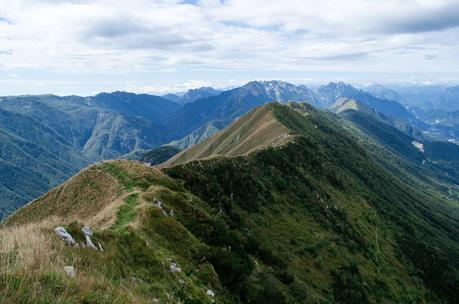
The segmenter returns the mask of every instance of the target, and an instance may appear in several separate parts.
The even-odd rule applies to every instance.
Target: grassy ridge
[[[263,106],[254,109],[243,117],[237,120],[227,128],[197,145],[193,146],[172,158],[162,165],[163,167],[185,163],[191,160],[202,159],[223,156],[234,156],[247,154],[256,150],[272,146],[280,146],[292,138],[288,136],[290,131],[277,121],[273,116],[270,106]]]
[[[219,298],[223,292],[213,268],[208,262],[197,259],[198,253],[203,251],[206,246],[190,233],[176,218],[164,215],[161,210],[153,206],[154,197],[163,200],[164,210],[168,212],[173,209],[178,219],[190,208],[203,211],[202,216],[210,217],[202,208],[203,204],[200,200],[187,193],[181,185],[152,168],[136,163],[118,161],[99,165],[89,168],[102,176],[111,175],[116,179],[119,188],[128,189],[135,189],[135,193],[128,194],[120,208],[113,210],[117,217],[110,229],[96,229],[93,239],[94,244],[102,243],[104,252],[96,251],[89,248],[75,248],[64,246],[63,242],[57,238],[52,230],[56,226],[64,224],[68,232],[72,234],[77,242],[84,242],[81,226],[91,220],[86,217],[83,222],[52,216],[45,220],[29,218],[29,224],[15,225],[26,217],[35,214],[35,208],[26,207],[21,213],[21,217],[14,217],[0,229],[0,303],[150,303],[155,300],[164,303],[211,303],[211,299],[205,292],[211,287]],[[62,268],[67,265],[73,265],[76,270],[76,278],[68,278]],[[170,273],[169,266],[174,261],[183,270],[179,273]],[[78,189],[83,193],[95,185],[85,184]],[[83,181],[78,175],[74,181]],[[38,200],[36,208],[43,207]],[[102,193],[104,188],[96,188]],[[228,303],[225,299],[219,303]]]
[[[361,302],[363,293],[369,302],[432,302],[438,297],[453,303],[457,295],[458,253],[458,211],[442,195],[419,191],[391,175],[386,170],[374,163],[366,152],[347,136],[345,132],[326,115],[305,106],[301,111],[306,117],[280,106],[274,106],[276,118],[301,137],[284,148],[262,151],[249,158],[211,160],[168,169],[170,176],[183,179],[191,191],[205,200],[224,210],[232,227],[248,239],[247,231],[258,231],[254,238],[288,264],[299,259],[302,266],[295,270],[288,267],[295,278],[294,290],[302,289],[310,297],[321,293],[317,290],[335,290],[335,295],[327,300],[339,299],[350,303]],[[301,236],[305,228],[317,226],[322,227],[308,232],[309,239],[313,234],[313,244],[298,248],[291,245],[299,243],[290,236]],[[354,285],[358,295],[339,295],[345,282]],[[324,269],[316,269],[317,265],[304,265],[304,259],[317,261],[319,266],[325,264]],[[344,271],[354,273],[350,278],[342,277]],[[296,222],[302,222],[301,229],[294,229]],[[427,286],[433,293],[426,292],[422,285]],[[276,217],[282,218],[276,227]],[[305,301],[300,295],[295,301]],[[308,255],[299,257],[300,252]]]
[[[47,303],[102,303],[119,301],[123,303],[150,303],[156,299],[163,303],[326,303],[453,303],[458,295],[459,227],[458,210],[447,197],[429,188],[420,190],[412,186],[421,182],[408,180],[405,172],[402,180],[379,165],[347,132],[334,122],[334,117],[304,105],[268,105],[271,115],[294,135],[291,140],[279,146],[265,147],[247,155],[193,161],[161,171],[139,163],[124,161],[108,162],[93,166],[52,193],[33,203],[11,217],[0,230],[0,255],[15,259],[0,259],[0,293],[4,302]],[[105,247],[103,252],[65,247],[51,231],[52,227],[63,224],[78,241],[84,240],[80,228],[89,221],[95,230],[94,241]],[[62,266],[71,264],[77,269],[77,277],[73,280],[63,275]],[[27,236],[43,235],[43,240],[30,243],[16,241]],[[33,272],[27,272],[31,261],[37,261],[42,267]],[[170,263],[176,263],[182,271],[171,273]],[[50,272],[55,280],[51,282],[39,279]],[[60,210],[68,210],[75,216],[61,217]],[[33,232],[23,224],[35,221]],[[154,206],[155,199],[162,201],[163,209]],[[215,299],[206,294],[209,289],[216,293]],[[60,286],[59,292],[52,292],[54,286]],[[73,207],[78,202],[78,212]]]

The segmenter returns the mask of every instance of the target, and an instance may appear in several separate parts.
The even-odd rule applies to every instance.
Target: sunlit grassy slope
[[[254,111],[208,141],[197,145],[195,154],[189,154],[183,163],[160,170],[135,162],[121,161],[101,163],[88,168],[60,187],[20,210],[6,221],[0,231],[0,303],[211,303],[357,303],[455,303],[459,290],[459,220],[457,202],[430,187],[414,187],[423,181],[410,182],[411,176],[404,170],[402,179],[387,170],[335,121],[339,118],[304,105],[285,106],[271,104]],[[63,224],[80,242],[83,238],[80,227],[88,223],[95,231],[94,241],[104,246],[104,252],[66,247],[52,232],[52,228]],[[68,278],[63,271],[65,265],[75,266],[76,278]],[[170,273],[170,262],[176,262],[183,270],[178,273]],[[272,140],[284,134],[290,135],[281,143]],[[163,210],[154,206],[155,197],[163,203]],[[254,139],[250,134],[262,134],[266,140]],[[215,297],[206,294],[211,289]]]
[[[220,132],[201,143],[190,148],[174,157],[161,166],[164,167],[184,163],[191,160],[202,159],[223,156],[234,156],[243,155],[263,148],[279,146],[292,139],[291,132],[283,125],[277,121],[274,117],[270,106],[261,106],[253,110]]]

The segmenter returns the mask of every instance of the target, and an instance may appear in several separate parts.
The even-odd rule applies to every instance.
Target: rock
[[[98,246],[100,251],[103,252],[104,251],[100,242],[98,242]]]
[[[56,227],[54,230],[56,234],[68,244],[74,246],[79,246],[73,238],[72,235],[67,232],[65,228],[60,226],[61,227]]]
[[[170,266],[170,271],[173,273],[177,272],[181,272],[181,268],[179,267],[178,266],[176,263],[171,263]]]
[[[167,217],[168,215],[163,209],[162,214]]]
[[[171,209],[169,213],[170,216],[173,217],[175,216],[175,214],[173,210]]]
[[[98,249],[93,243],[91,239],[88,235],[85,235],[86,245],[88,247],[97,251]]]
[[[215,294],[212,290],[208,289],[206,293],[208,295],[206,296],[215,297]]]
[[[64,272],[71,278],[75,278],[76,274],[75,269],[73,266],[64,266]]]
[[[90,237],[93,235],[93,232],[91,228],[87,226],[83,226],[82,229],[81,229],[85,236],[86,244],[86,246],[92,249],[97,250],[99,249],[93,244],[93,243]]]
[[[155,206],[159,208],[160,209],[162,209],[162,205],[161,201],[160,201],[156,198],[154,198],[154,202]]]
[[[83,226],[82,228],[82,232],[86,235],[91,237],[93,234],[93,232],[91,228],[87,226]]]

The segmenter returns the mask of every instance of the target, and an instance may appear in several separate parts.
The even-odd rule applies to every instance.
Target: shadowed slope
[[[358,303],[454,303],[459,294],[459,216],[456,200],[419,182],[407,182],[413,177],[389,172],[359,144],[358,137],[342,126],[339,117],[328,112],[316,110],[307,104],[270,105],[256,109],[204,143],[197,146],[198,152],[183,163],[159,171],[149,166],[129,161],[107,162],[91,167],[75,178],[61,192],[28,205],[8,220],[9,227],[46,214],[57,224],[62,224],[74,235],[81,237],[81,224],[96,223],[110,213],[115,217],[111,224],[95,225],[95,240],[102,243],[105,252],[56,247],[51,244],[37,244],[45,253],[47,248],[55,256],[67,258],[78,254],[78,259],[74,261],[77,271],[84,276],[96,274],[111,296],[113,289],[150,301],[155,298],[164,303],[248,303],[252,304],[329,303],[353,304]],[[27,294],[35,285],[46,291],[56,285],[40,278],[48,272],[41,272],[34,278],[27,273],[19,273],[7,259],[0,262],[0,281],[9,288],[0,289],[0,302],[3,295],[11,302],[22,302],[18,295]],[[62,286],[54,294],[63,290],[74,293],[61,298],[70,301],[76,297],[87,300],[84,280],[79,277],[75,280],[56,280]],[[5,252],[11,256],[26,249],[13,247],[14,242],[7,241]],[[70,223],[58,207],[68,210],[79,223]],[[181,268],[181,272],[171,272],[169,266],[174,260]],[[283,134],[288,134],[288,140],[279,145],[276,139]],[[57,278],[62,271],[58,266],[51,271]],[[19,279],[22,287],[11,292]],[[208,296],[207,290],[215,290],[216,297]],[[49,225],[41,230],[51,234]],[[134,300],[123,300],[127,303],[139,303]],[[1,227],[0,235],[8,233]],[[375,142],[374,149],[382,149]]]

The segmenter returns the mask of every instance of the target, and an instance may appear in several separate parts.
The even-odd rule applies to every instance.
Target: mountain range
[[[458,177],[459,147],[451,143],[418,140],[394,126],[391,120],[365,103],[351,98],[340,98],[330,111],[316,108],[307,103],[292,102],[263,104],[234,119],[222,131],[183,151],[156,167],[141,162],[122,160],[100,162],[90,166],[61,185],[9,216],[0,226],[0,240],[5,240],[1,253],[11,258],[0,261],[0,302],[151,303],[408,303],[455,303],[459,295],[459,181]],[[57,226],[71,234],[79,246],[67,246],[53,231]],[[214,105],[226,105],[230,99],[248,105],[233,90],[214,101]],[[261,84],[252,83],[242,90],[246,96],[259,96]],[[86,245],[85,234],[89,226],[96,249]],[[176,150],[164,147],[161,153],[149,154],[148,161]],[[234,107],[227,113],[240,114]],[[66,274],[70,266],[74,273]]]
[[[459,131],[454,123],[456,112],[443,113],[439,116],[411,107],[407,108],[397,101],[386,99],[389,95],[379,97],[375,90],[366,91],[341,82],[327,84],[314,90],[302,85],[295,85],[280,81],[252,81],[243,86],[222,92],[211,88],[193,89],[176,99],[169,96],[158,96],[122,92],[104,93],[89,97],[70,96],[62,97],[52,95],[0,97],[0,169],[8,174],[0,174],[0,218],[59,184],[89,164],[103,160],[120,158],[141,159],[146,151],[166,145],[174,146],[183,150],[210,137],[255,107],[271,102],[306,102],[318,108],[335,110],[336,102],[351,99],[376,112],[376,116],[405,134],[421,142],[436,141],[456,142]]]
[[[223,91],[215,89],[211,87],[200,87],[202,88],[191,89],[186,92],[183,94],[176,94],[170,93],[162,96],[162,98],[168,99],[168,100],[183,104],[189,103],[197,100],[214,96],[218,95]]]

